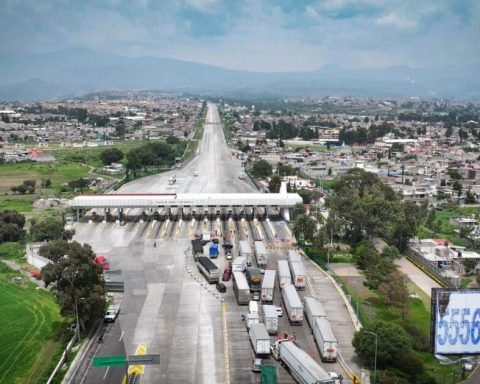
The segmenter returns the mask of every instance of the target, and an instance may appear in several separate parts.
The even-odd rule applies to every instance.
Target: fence
[[[418,266],[425,272],[434,280],[441,285],[445,287],[452,288],[456,288],[455,279],[447,277],[443,274],[441,269],[435,264],[431,262],[422,256],[416,249],[411,246],[409,246],[406,252],[409,258],[412,262]]]

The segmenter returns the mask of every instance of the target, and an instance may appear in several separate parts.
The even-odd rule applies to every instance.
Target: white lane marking
[[[121,341],[124,335],[125,331],[122,331],[121,335],[119,339],[119,343]]]
[[[109,368],[111,367],[107,366],[107,368],[103,377],[103,379],[104,381],[109,371]]]

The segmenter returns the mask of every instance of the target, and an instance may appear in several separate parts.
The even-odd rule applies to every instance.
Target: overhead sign
[[[128,363],[130,364],[143,365],[153,365],[160,364],[160,355],[158,354],[153,354],[149,355],[132,355],[128,356]]]
[[[117,366],[123,366],[127,363],[126,358],[125,356],[105,356],[103,357],[94,357],[93,362],[93,367],[98,368],[96,367]]]
[[[105,282],[105,286],[107,291],[110,292],[119,292],[123,293],[124,291],[124,282]]]
[[[460,289],[436,288],[432,290],[432,315],[431,334],[433,350],[435,354],[480,354],[480,290],[476,289]]]

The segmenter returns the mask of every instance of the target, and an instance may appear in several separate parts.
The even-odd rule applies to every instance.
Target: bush
[[[430,349],[429,337],[418,327],[409,323],[407,323],[402,326],[409,335],[410,335],[413,342],[413,350],[420,352],[428,352]]]

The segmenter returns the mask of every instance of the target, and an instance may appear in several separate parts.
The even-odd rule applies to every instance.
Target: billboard
[[[480,354],[480,289],[464,289],[432,288],[431,309],[432,322],[431,325],[431,340],[434,354]]]

